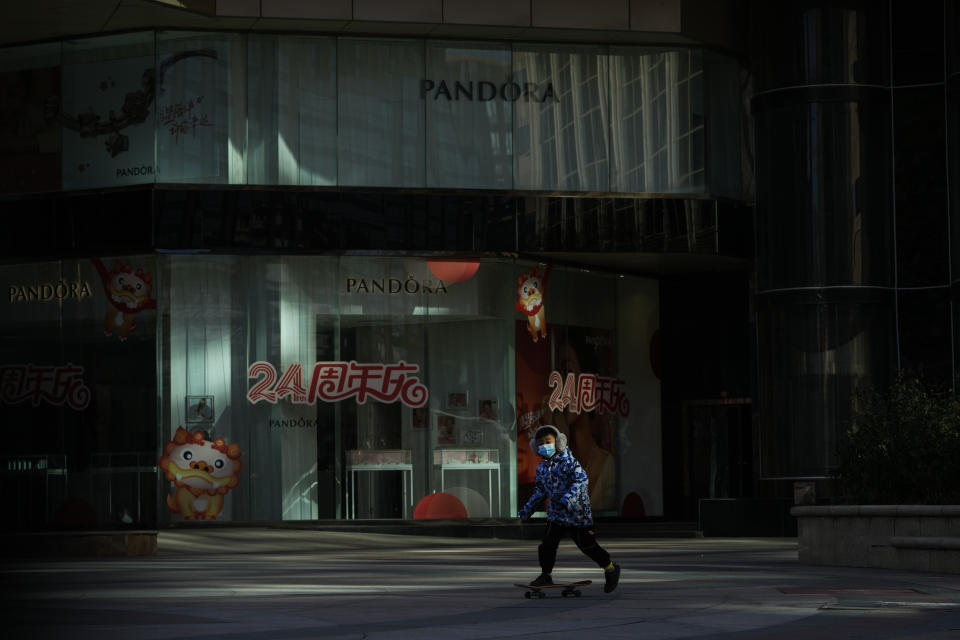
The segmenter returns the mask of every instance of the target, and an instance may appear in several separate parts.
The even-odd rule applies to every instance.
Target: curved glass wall
[[[947,174],[950,230],[950,248],[960,246],[960,8],[953,3],[947,3],[946,24],[945,88],[947,105],[946,112]],[[954,288],[960,279],[960,251],[951,250],[950,281]],[[954,341],[960,350],[960,338]]]
[[[757,131],[758,218],[757,237],[759,292],[798,287],[835,286],[894,286],[892,181],[889,91],[850,92],[845,96],[812,92],[791,103],[778,102],[779,94],[762,96],[755,100],[755,119]]]
[[[757,331],[758,335],[758,379],[780,382],[760,385],[760,401],[767,412],[761,437],[761,474],[768,478],[813,477],[822,476],[836,466],[837,436],[847,429],[857,390],[871,386],[883,388],[895,366],[895,306],[893,290],[860,290],[850,291],[821,290],[817,292],[795,291],[758,297]]]
[[[894,181],[895,110],[891,101],[890,6],[886,3],[856,4],[844,7],[802,2],[783,8],[757,7],[753,31],[755,50],[753,110],[756,140],[757,207],[756,211],[758,376],[762,477],[773,480],[829,476],[836,463],[836,439],[847,430],[857,390],[866,385],[884,386],[897,367],[898,206]]]
[[[696,48],[563,45],[406,39],[255,35],[160,31],[133,33],[4,50],[0,80],[8,85],[7,122],[16,123],[23,143],[0,149],[0,163],[27,163],[37,179],[4,181],[4,191],[44,188],[82,189],[150,183],[180,183],[523,190],[542,191],[739,195],[740,136],[739,113],[729,105],[736,84],[737,64]],[[47,157],[39,158],[31,151],[42,145]]]
[[[859,2],[843,3],[797,2],[793,3],[759,3],[751,8],[757,54],[755,58],[755,85],[758,91],[792,87],[833,84],[860,84],[889,86],[891,73],[890,36],[890,7],[888,2]]]

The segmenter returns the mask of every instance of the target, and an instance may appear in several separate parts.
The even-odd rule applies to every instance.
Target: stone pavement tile
[[[598,570],[571,545],[562,546],[555,577],[596,580],[579,598],[550,597],[528,600],[512,583],[528,579],[536,567],[536,544],[529,541],[438,539],[420,536],[221,528],[160,533],[160,551],[151,558],[96,560],[22,561],[0,566],[0,581],[14,593],[0,604],[5,637],[87,639],[260,638],[576,638],[580,640],[683,638],[831,638],[831,629],[878,633],[895,630],[901,638],[923,633],[932,638],[960,627],[951,616],[960,610],[960,576],[799,565],[795,540],[767,539],[616,540],[607,546],[624,567],[620,588],[612,594],[603,594]],[[871,602],[910,601],[876,612]],[[945,609],[917,608],[922,600],[948,605]]]

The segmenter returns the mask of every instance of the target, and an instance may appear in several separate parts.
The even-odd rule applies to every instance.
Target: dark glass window
[[[898,295],[898,310],[900,361],[901,369],[922,377],[932,384],[944,388],[952,388],[952,354],[948,347],[951,343],[951,313],[948,287],[913,290],[899,290]]]
[[[887,2],[871,2],[851,3],[859,6],[840,7],[830,3],[821,3],[811,6],[800,3],[767,2],[751,4],[752,39],[754,48],[752,56],[756,63],[755,90],[760,91],[785,87],[834,83],[845,84],[871,84],[885,86],[889,84],[889,8]]]
[[[841,290],[768,294],[757,297],[758,365],[758,388],[762,453],[762,475],[767,478],[821,475],[836,464],[837,434],[848,427],[851,408],[857,389],[866,384],[884,387],[894,369],[894,295],[892,290]]]
[[[891,206],[889,93],[885,90],[843,91],[809,91],[805,101],[787,104],[755,100],[756,125],[758,289],[763,290],[805,286],[854,285],[893,286],[892,210]]]
[[[939,1],[923,0],[892,0],[891,20],[892,42],[892,70],[894,87],[914,84],[941,83],[944,79],[944,45],[942,24],[944,19],[944,5],[952,4]]]
[[[949,276],[948,265],[949,243],[947,206],[944,109],[944,90],[942,85],[894,89],[894,153],[898,283],[900,287],[946,285]]]

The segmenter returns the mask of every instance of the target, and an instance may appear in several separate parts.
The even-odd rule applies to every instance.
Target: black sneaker
[[[530,586],[538,587],[549,586],[553,584],[551,574],[543,573],[530,583]]]
[[[604,572],[605,581],[604,590],[605,593],[609,593],[615,590],[618,584],[621,570],[618,564],[614,563],[613,569]]]

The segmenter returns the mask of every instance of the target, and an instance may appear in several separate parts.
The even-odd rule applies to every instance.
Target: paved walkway
[[[543,600],[528,599],[513,584],[536,576],[536,542],[257,528],[161,531],[157,555],[143,558],[5,560],[0,575],[5,592],[1,606],[3,638],[134,639],[193,638],[464,639],[535,638],[575,638],[579,640],[687,638],[743,639],[848,638],[960,638],[960,576],[799,565],[795,539],[600,539],[624,569],[619,590],[603,594],[600,573],[569,541],[563,542],[554,578],[595,579],[580,598],[563,598],[554,590]]]

